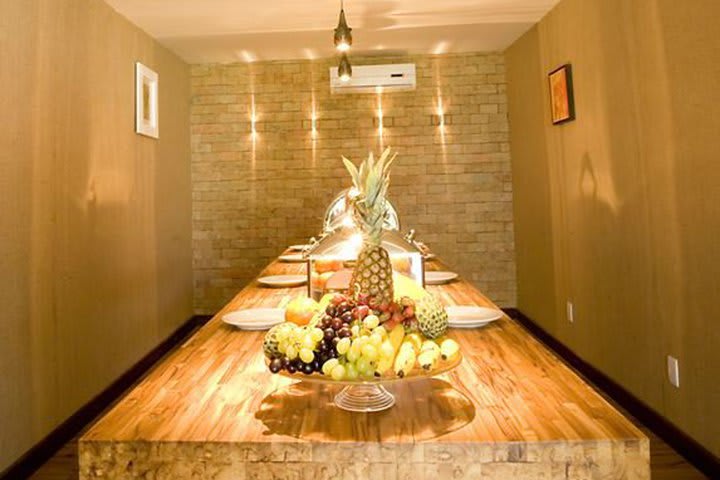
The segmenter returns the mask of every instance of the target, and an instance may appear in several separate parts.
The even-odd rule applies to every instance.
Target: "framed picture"
[[[136,106],[135,110],[136,114],[135,129],[136,133],[157,139],[159,135],[158,112],[158,74],[143,64],[137,62],[135,72],[135,94]]]
[[[551,115],[553,124],[559,124],[570,121],[575,119],[575,112],[572,77],[572,69],[570,64],[566,64],[551,72],[548,77],[549,82],[551,105]]]

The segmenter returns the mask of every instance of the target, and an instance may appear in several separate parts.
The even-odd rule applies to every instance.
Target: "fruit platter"
[[[389,383],[422,379],[445,373],[460,364],[462,357],[458,343],[445,335],[447,328],[447,314],[434,297],[427,293],[416,300],[406,295],[388,304],[374,304],[361,296],[357,301],[344,294],[326,294],[319,303],[301,297],[288,305],[288,312],[294,312],[287,321],[270,329],[264,339],[263,348],[269,370],[274,373],[305,381],[339,384],[346,387],[335,397],[335,404],[345,410],[369,412],[383,410],[394,405],[394,397],[382,386]],[[306,324],[301,324],[309,315],[298,312],[292,303],[299,303],[315,312]],[[419,288],[409,279],[414,289]]]
[[[409,276],[394,270],[389,254],[382,246],[383,224],[387,208],[386,194],[389,184],[389,168],[394,158],[388,148],[376,162],[371,154],[358,168],[347,159],[342,158],[352,178],[355,196],[350,200],[355,221],[362,235],[362,245],[346,291],[326,294],[317,302],[311,298],[299,297],[289,303],[286,310],[286,321],[268,331],[262,343],[268,369],[273,373],[305,381],[344,385],[343,389],[335,397],[335,405],[344,410],[366,412],[380,411],[394,406],[395,398],[383,385],[397,382],[424,379],[450,371],[462,362],[459,343],[447,336],[448,316],[441,302]]]

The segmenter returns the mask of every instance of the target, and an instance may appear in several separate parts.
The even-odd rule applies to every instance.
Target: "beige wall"
[[[720,328],[720,248],[720,165],[718,155],[720,148],[720,37],[717,32],[720,4],[714,0],[673,1],[665,0],[565,0],[507,51],[509,95],[518,270],[518,306],[576,352],[720,456]],[[550,126],[546,73],[566,62],[573,63],[577,120],[561,126]],[[673,388],[666,379],[666,357],[669,353],[680,360],[681,389]],[[575,303],[575,324],[564,319],[566,298]]]
[[[0,206],[0,265],[3,271],[0,281],[0,415],[0,471],[131,366],[192,314],[191,225],[189,142],[189,67],[98,0],[0,0]],[[160,77],[160,141],[134,135],[134,62],[138,59],[157,71]]]
[[[361,58],[353,57],[354,64],[415,62],[418,82],[416,91],[378,94],[330,95],[327,69],[338,60],[269,62],[225,65],[199,65],[192,68],[193,231],[194,243],[195,305],[197,312],[215,312],[289,244],[304,242],[321,229],[322,216],[331,199],[350,182],[339,158],[344,154],[356,162],[385,145],[392,145],[400,153],[394,167],[390,197],[399,212],[404,228],[416,228],[419,238],[431,245],[439,255],[501,305],[515,305],[515,274],[512,220],[511,183],[503,55],[496,54],[467,54],[459,55]],[[445,135],[433,120],[440,98],[446,114]],[[257,119],[257,137],[253,143],[250,121],[253,100]],[[382,104],[384,134],[381,142],[377,121],[379,100]],[[313,142],[311,133],[313,101],[317,117],[317,139]]]

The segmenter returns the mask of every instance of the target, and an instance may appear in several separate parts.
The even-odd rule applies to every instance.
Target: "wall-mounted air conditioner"
[[[379,91],[385,92],[414,90],[416,86],[416,75],[415,64],[389,64],[385,65],[365,65],[352,67],[352,77],[347,81],[342,81],[338,76],[338,67],[330,67],[330,83],[331,93],[375,93]]]

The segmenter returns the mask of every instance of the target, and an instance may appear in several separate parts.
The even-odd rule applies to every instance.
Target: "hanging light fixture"
[[[334,31],[334,44],[337,50],[341,52],[345,52],[349,50],[352,44],[352,38],[351,29],[347,24],[344,12],[343,0],[341,0],[341,9],[339,17],[339,22],[337,27]]]
[[[339,64],[338,71],[338,75],[341,81],[345,82],[349,81],[352,76],[352,68],[348,59],[347,54],[343,53]]]

